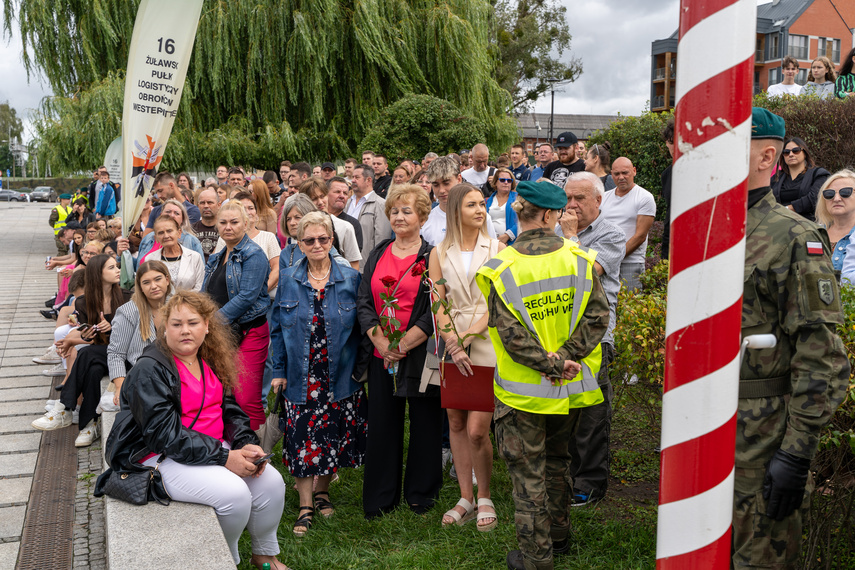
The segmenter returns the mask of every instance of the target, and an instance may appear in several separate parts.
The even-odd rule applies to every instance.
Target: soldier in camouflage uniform
[[[520,550],[511,551],[507,558],[508,569],[553,569],[553,553],[560,554],[568,551],[570,525],[568,512],[573,483],[569,475],[570,457],[568,443],[574,435],[578,422],[580,403],[565,395],[563,402],[565,413],[534,413],[515,408],[502,401],[497,385],[494,418],[498,450],[506,463],[513,486],[516,530]],[[502,372],[502,352],[506,351],[516,364],[530,369],[552,380],[553,387],[565,384],[563,379],[574,379],[581,367],[578,363],[595,353],[598,363],[601,358],[599,344],[609,324],[609,307],[607,298],[595,271],[591,274],[591,292],[577,325],[563,344],[554,352],[548,352],[538,338],[504,303],[494,281],[485,278],[482,267],[478,275],[478,282],[488,299],[488,325],[498,358],[497,376]],[[518,187],[519,220],[521,232],[512,248],[525,256],[543,256],[567,247],[570,242],[556,235],[554,229],[560,212],[566,204],[566,197],[560,188],[548,183],[521,182]],[[586,401],[603,402],[594,376],[592,390],[598,399],[589,397]],[[536,311],[544,305],[533,304],[528,317],[537,320]],[[573,295],[573,288],[558,290],[563,294]],[[502,253],[484,266],[496,265]]]
[[[742,323],[742,336],[767,333],[775,334],[777,345],[770,349],[747,350],[741,367],[737,421],[732,563],[734,568],[793,568],[799,559],[803,518],[813,486],[809,471],[821,431],[844,398],[849,376],[849,365],[844,347],[835,330],[843,319],[837,282],[829,255],[829,242],[825,230],[777,203],[769,186],[769,175],[783,146],[784,120],[763,109],[754,108],[746,233],[746,252]]]

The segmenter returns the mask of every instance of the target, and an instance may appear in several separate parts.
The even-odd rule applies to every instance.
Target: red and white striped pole
[[[657,538],[657,569],[729,568],[738,388],[748,166],[756,28],[756,0],[681,0],[680,33],[677,62],[675,156],[672,181],[672,239],[666,334],[665,389],[663,399],[661,470]]]

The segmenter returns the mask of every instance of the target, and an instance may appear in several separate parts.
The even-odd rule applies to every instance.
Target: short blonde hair
[[[237,212],[245,224],[248,224],[249,219],[245,209],[242,203],[238,200],[230,200],[222,205],[221,205],[218,213],[218,217],[225,211],[233,211]]]
[[[297,230],[297,238],[302,239],[306,229],[308,226],[315,225],[322,226],[330,238],[332,238],[334,233],[331,219],[328,214],[318,211],[313,211],[304,215],[299,222]]]
[[[844,169],[834,173],[827,178],[818,193],[818,198],[815,210],[815,215],[817,223],[821,224],[828,228],[832,226],[834,220],[828,210],[828,201],[822,195],[823,191],[829,188],[832,183],[840,179],[847,179],[852,180],[855,184],[855,171],[848,169]],[[854,195],[849,199],[855,199]]]
[[[431,211],[431,204],[430,199],[422,187],[412,184],[407,183],[398,185],[391,189],[386,199],[385,208],[385,214],[389,219],[391,209],[396,206],[399,202],[408,200],[412,196],[414,200],[414,207],[421,223],[426,221]]]

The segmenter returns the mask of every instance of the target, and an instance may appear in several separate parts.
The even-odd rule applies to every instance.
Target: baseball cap
[[[577,144],[578,140],[576,136],[573,132],[567,131],[559,134],[556,140],[555,146],[556,148],[567,147]]]

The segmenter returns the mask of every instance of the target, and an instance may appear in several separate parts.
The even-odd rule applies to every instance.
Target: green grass
[[[291,530],[297,515],[298,499],[293,480],[278,459],[273,465],[282,473],[287,485],[286,503],[278,535],[282,552],[278,558],[296,570],[329,569],[505,569],[505,556],[509,550],[517,548],[510,481],[504,463],[497,457],[493,464],[492,495],[499,518],[499,526],[490,533],[479,533],[474,521],[460,527],[443,528],[440,524],[442,514],[459,500],[458,484],[447,475],[437,506],[425,515],[416,515],[404,506],[385,516],[369,522],[362,517],[362,469],[347,469],[339,473],[340,479],[331,486],[331,499],[337,511],[329,520],[316,515],[314,527],[302,538],[295,537]],[[650,493],[658,484],[658,456],[652,451],[657,435],[644,430],[640,436],[637,429],[640,419],[623,407],[615,416],[612,437],[633,440],[630,446],[617,442],[622,454],[639,460],[641,467],[634,467],[630,483],[623,485],[613,478],[607,498],[592,507],[570,509],[573,529],[570,554],[555,559],[555,569],[620,569],[653,568],[655,564],[656,499]],[[251,550],[249,535],[245,532],[240,543],[241,569],[249,569]],[[612,460],[613,475],[621,477],[614,467],[622,468],[625,462]],[[276,456],[282,457],[277,445]]]

